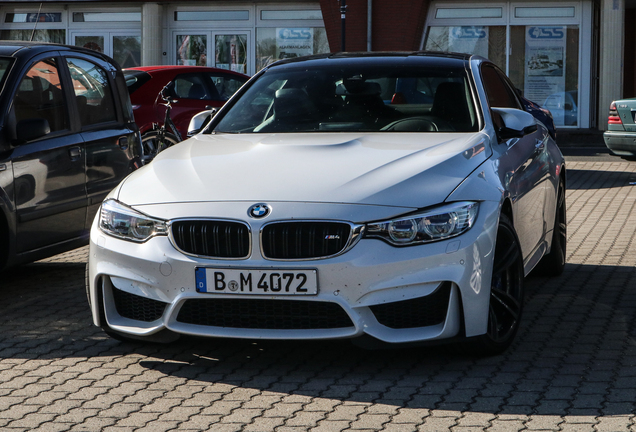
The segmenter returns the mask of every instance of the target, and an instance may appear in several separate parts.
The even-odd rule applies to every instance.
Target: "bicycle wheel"
[[[142,149],[143,151],[142,160],[144,164],[148,163],[162,150],[179,142],[177,137],[170,133],[165,133],[164,142],[163,147],[159,141],[159,131],[150,131],[142,136]]]

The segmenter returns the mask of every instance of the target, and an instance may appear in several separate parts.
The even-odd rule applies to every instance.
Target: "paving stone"
[[[4,272],[0,293],[0,431],[102,431],[106,432],[171,431],[257,432],[412,431],[581,431],[610,432],[636,430],[636,345],[632,344],[636,326],[636,254],[636,189],[628,183],[636,180],[636,164],[618,160],[611,162],[568,161],[568,261],[562,276],[555,278],[527,277],[524,318],[514,345],[502,355],[480,358],[446,352],[438,346],[412,350],[364,351],[343,342],[288,342],[182,340],[170,345],[119,343],[92,326],[84,290],[84,270],[88,249],[84,248]]]

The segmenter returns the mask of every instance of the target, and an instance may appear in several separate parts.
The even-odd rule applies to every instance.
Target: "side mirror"
[[[28,142],[44,136],[51,132],[50,126],[47,119],[40,118],[23,119],[19,121],[16,126],[16,135],[18,142]]]
[[[190,137],[197,134],[205,128],[209,123],[216,113],[217,109],[213,108],[200,112],[193,116],[189,124],[188,129],[187,136]]]
[[[517,109],[507,108],[491,108],[493,118],[499,139],[506,140],[512,138],[520,138],[537,130],[537,126],[535,118],[529,113]]]

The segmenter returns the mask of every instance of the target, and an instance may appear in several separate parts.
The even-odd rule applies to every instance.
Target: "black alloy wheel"
[[[524,272],[523,261],[519,241],[513,226],[508,217],[502,214],[499,222],[495,247],[489,304],[487,332],[483,335],[469,340],[469,347],[472,352],[479,355],[494,355],[505,351],[512,343],[519,327],[522,314],[524,297]]]
[[[561,275],[564,270],[566,261],[567,239],[566,199],[566,190],[564,181],[560,181],[557,193],[557,202],[555,210],[555,220],[553,229],[551,249],[549,253],[544,256],[533,271],[531,275],[552,277]]]
[[[557,206],[554,232],[553,236],[552,251],[558,251],[557,269],[558,273],[553,275],[560,275],[563,271],[566,259],[567,233],[566,204],[566,194],[564,182],[560,182],[559,186]]]

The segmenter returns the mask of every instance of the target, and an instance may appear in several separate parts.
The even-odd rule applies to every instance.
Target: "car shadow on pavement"
[[[568,190],[579,190],[606,189],[627,186],[636,186],[636,173],[628,171],[608,171],[604,170],[600,171],[585,169],[568,169],[567,174],[567,186]]]
[[[557,278],[528,277],[524,316],[516,341],[508,351],[499,356],[483,358],[453,352],[441,346],[385,350],[367,350],[356,347],[347,341],[262,341],[186,338],[169,345],[122,343],[109,338],[92,324],[84,290],[84,265],[77,263],[35,263],[4,273],[0,296],[0,367],[4,369],[20,364],[25,368],[29,361],[88,364],[104,368],[104,375],[125,375],[127,380],[149,380],[156,383],[168,378],[197,387],[211,399],[231,401],[234,394],[286,398],[302,397],[326,403],[345,402],[386,405],[392,410],[400,407],[516,415],[571,415],[590,416],[631,414],[636,408],[636,290],[632,281],[636,279],[636,269],[630,267],[568,264],[563,275]]]
[[[284,395],[298,395],[365,403],[379,403],[400,407],[483,412],[502,414],[569,415],[591,416],[629,414],[634,412],[636,397],[636,289],[631,281],[636,280],[636,268],[614,266],[592,266],[568,264],[563,275],[557,278],[532,277],[526,280],[527,291],[523,323],[513,347],[500,356],[485,358],[455,353],[441,346],[374,351],[360,349],[345,341],[232,341],[201,339],[187,339],[153,353],[154,359],[141,360],[140,365],[159,374],[202,382],[212,391],[230,386],[233,390]]]

